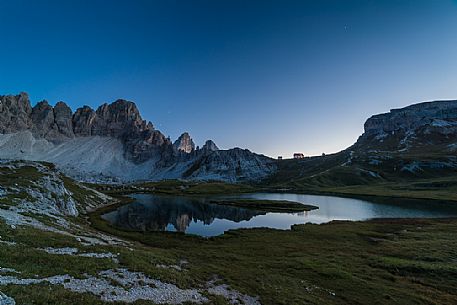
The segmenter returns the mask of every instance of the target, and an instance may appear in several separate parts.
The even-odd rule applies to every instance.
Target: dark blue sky
[[[153,122],[158,129],[175,140],[183,131],[189,131],[198,144],[211,137],[222,148],[239,146],[272,156],[281,155],[287,156],[296,151],[312,154],[338,151],[352,144],[363,131],[363,123],[370,115],[424,100],[457,98],[457,3],[451,0],[431,1],[265,1],[225,0],[139,1],[0,1],[1,20],[0,31],[0,94],[28,91],[34,103],[45,98],[52,104],[62,99],[74,109],[85,104],[95,107],[102,103],[124,98],[137,102],[144,118]]]

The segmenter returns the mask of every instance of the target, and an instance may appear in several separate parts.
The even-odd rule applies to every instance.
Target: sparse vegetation
[[[298,225],[287,231],[264,229],[251,229],[230,231],[222,236],[206,239],[174,233],[141,233],[120,231],[100,219],[97,212],[90,217],[95,228],[140,242],[155,251],[159,249],[187,259],[194,281],[204,281],[216,274],[223,275],[223,280],[240,291],[254,295],[260,295],[262,304],[386,304],[449,304],[457,302],[457,295],[453,287],[457,282],[453,261],[457,253],[453,246],[457,220],[382,220],[363,222],[335,222],[323,225]]]
[[[319,208],[311,205],[306,205],[301,203],[283,200],[266,200],[244,199],[231,199],[229,200],[214,200],[209,202],[211,203],[240,207],[259,210],[263,211],[274,212],[297,212],[308,211]]]

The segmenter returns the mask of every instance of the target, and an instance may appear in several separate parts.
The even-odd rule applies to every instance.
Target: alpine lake
[[[457,208],[447,205],[439,205],[421,200],[408,201],[397,199],[393,199],[386,202],[376,202],[368,200],[331,196],[282,193],[251,193],[232,196],[179,196],[148,194],[132,194],[133,202],[119,207],[102,215],[102,218],[118,229],[147,232],[161,231],[178,232],[206,237],[217,236],[229,230],[245,228],[270,228],[286,230],[290,229],[292,225],[310,223],[320,224],[338,220],[360,221],[381,218],[444,218],[457,216]],[[249,207],[229,204],[238,201],[245,202],[256,201],[279,202],[287,202],[304,205],[302,211],[290,210],[272,210],[257,206]]]

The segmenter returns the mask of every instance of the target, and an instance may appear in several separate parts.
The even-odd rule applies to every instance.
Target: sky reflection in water
[[[312,195],[268,193],[256,193],[235,196],[244,198],[278,200],[289,200],[318,206],[319,209],[301,213],[268,213],[261,211],[235,207],[212,204],[208,202],[216,197],[201,198],[139,194],[131,195],[137,200],[133,203],[128,204],[102,216],[112,224],[120,228],[132,230],[147,231],[176,231],[205,236],[214,236],[219,235],[230,229],[264,227],[280,229],[289,229],[292,224],[313,223],[323,223],[335,220],[364,220],[374,218],[446,217],[457,216],[456,208],[424,202],[404,203],[393,200],[388,204],[381,204],[359,199]]]

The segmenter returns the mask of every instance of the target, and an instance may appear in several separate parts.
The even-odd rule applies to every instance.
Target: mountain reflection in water
[[[134,203],[119,207],[118,209],[102,216],[106,220],[116,227],[120,227],[125,229],[143,231],[166,231],[171,224],[177,232],[185,232],[192,222],[200,221],[206,225],[210,225],[216,219],[224,219],[236,222],[247,221],[258,215],[265,215],[266,212],[229,206],[225,206],[214,204],[209,204],[207,200],[198,198],[165,196],[135,195],[136,200]]]
[[[282,193],[254,193],[229,196],[193,197],[163,196],[148,194],[137,194],[131,195],[135,202],[121,207],[114,211],[101,216],[114,226],[122,229],[144,231],[176,231],[208,237],[220,235],[229,230],[265,227],[277,229],[288,229],[295,224],[314,223],[318,224],[338,220],[364,220],[376,218],[416,218],[457,217],[457,207],[453,204],[436,204],[436,202],[409,200],[390,199],[386,202],[376,202],[351,198],[344,198],[332,196]],[[265,212],[230,206],[223,206],[209,203],[212,199],[241,198],[264,200],[286,200],[319,206],[319,209],[310,211],[306,213],[279,213]]]

